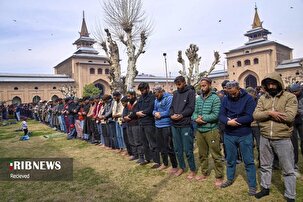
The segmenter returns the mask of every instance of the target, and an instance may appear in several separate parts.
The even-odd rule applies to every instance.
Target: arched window
[[[101,83],[97,83],[93,85],[98,88],[99,90],[100,88],[100,95],[104,95],[104,85],[101,84]]]
[[[18,87],[14,87],[14,90],[18,90]]]
[[[95,69],[94,68],[90,68],[90,74],[95,74]]]
[[[34,96],[32,101],[33,103],[37,103],[42,99],[40,97],[36,95],[37,96]]]
[[[254,60],[254,64],[259,64],[259,59],[258,58],[254,58],[253,62]]]
[[[21,104],[21,98],[17,96],[15,96],[12,100],[13,105],[14,104],[18,104],[17,105]]]
[[[51,98],[52,101],[56,101],[59,97],[57,95],[53,95]]]
[[[105,69],[105,74],[109,74],[109,69]]]
[[[250,65],[250,63],[251,65],[250,60],[249,61],[248,59],[244,61],[244,65]]]
[[[38,87],[34,87],[35,90],[38,90]]]
[[[241,61],[237,61],[237,67],[241,67],[242,65]]]
[[[256,77],[250,74],[244,79],[246,85],[246,89],[247,87],[251,87],[256,88],[257,86],[257,81]]]
[[[102,68],[98,68],[97,72],[99,73],[97,74],[102,74],[103,73],[103,69]]]
[[[53,89],[55,90],[56,88],[54,85]]]

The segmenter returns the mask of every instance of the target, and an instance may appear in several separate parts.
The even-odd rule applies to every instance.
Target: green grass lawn
[[[258,200],[247,195],[248,188],[245,179],[245,172],[243,162],[237,166],[237,179],[233,185],[225,189],[216,189],[214,186],[214,171],[211,175],[208,180],[204,182],[190,181],[186,179],[187,174],[177,177],[170,176],[164,171],[159,171],[150,169],[150,165],[141,166],[129,161],[125,156],[109,150],[78,140],[66,140],[65,135],[57,132],[44,125],[34,121],[28,121],[29,129],[33,135],[29,141],[19,141],[19,137],[24,133],[21,131],[14,131],[20,127],[20,123],[6,126],[0,126],[0,158],[29,157],[68,157],[74,159],[74,177],[73,181],[67,181],[45,182],[38,181],[24,182],[8,182],[0,181],[0,201],[183,201],[275,201],[284,201],[283,195],[284,189],[281,175],[281,171],[274,171],[271,191],[270,195]],[[297,182],[297,201],[303,201],[303,181],[298,179]],[[300,170],[303,172],[302,156],[300,156]],[[197,148],[194,155],[197,157]],[[260,182],[258,173],[258,184]]]

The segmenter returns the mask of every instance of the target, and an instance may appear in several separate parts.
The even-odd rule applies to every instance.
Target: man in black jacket
[[[195,107],[195,91],[193,86],[187,85],[184,76],[179,76],[175,78],[174,82],[177,88],[177,89],[173,94],[173,98],[170,110],[170,116],[172,120],[172,130],[174,147],[180,169],[174,174],[179,177],[184,171],[186,166],[184,159],[183,152],[185,152],[190,169],[190,173],[187,178],[192,180],[195,176],[196,169],[193,151],[193,144],[194,140],[192,128],[191,123],[191,117],[194,111]]]
[[[160,162],[156,162],[160,159],[155,156],[160,154],[159,153],[157,146],[155,131],[155,123],[154,118],[152,113],[154,108],[154,104],[155,98],[154,94],[150,91],[149,84],[145,82],[143,82],[139,84],[138,89],[141,93],[141,97],[139,98],[138,103],[135,108],[135,111],[138,118],[140,131],[141,140],[143,144],[143,146],[145,157],[139,156],[139,163],[142,165],[149,163],[152,158],[154,162],[155,163],[152,167],[152,168],[156,168],[160,167]]]

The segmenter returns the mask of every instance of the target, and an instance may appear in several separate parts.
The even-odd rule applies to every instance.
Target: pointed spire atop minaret
[[[84,36],[88,37],[89,35],[86,24],[85,19],[85,15],[83,10],[83,17],[81,29],[80,36]]]
[[[79,32],[80,36],[80,37],[72,44],[77,45],[77,51],[73,54],[91,54],[96,55],[99,53],[93,47],[93,46],[96,42],[93,38],[89,37],[89,35],[88,30],[86,25],[84,11],[83,12],[83,18],[81,27],[81,31]]]
[[[262,29],[262,23],[259,17],[257,10],[257,6],[255,3],[255,13],[253,22],[252,26],[253,30],[255,28],[261,27]]]
[[[249,41],[245,45],[258,42],[266,40],[268,40],[267,37],[268,34],[271,34],[271,32],[270,32],[262,26],[263,22],[260,20],[257,9],[257,5],[255,5],[255,13],[252,26],[252,29],[246,32],[247,33],[243,34],[249,38]]]

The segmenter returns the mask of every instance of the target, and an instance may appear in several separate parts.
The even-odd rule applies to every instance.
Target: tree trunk
[[[135,51],[135,47],[133,44],[132,38],[132,34],[131,33],[127,33],[127,40],[126,42],[127,48],[128,62],[127,71],[125,83],[127,90],[133,89],[134,84],[134,80],[137,74],[136,65]]]

